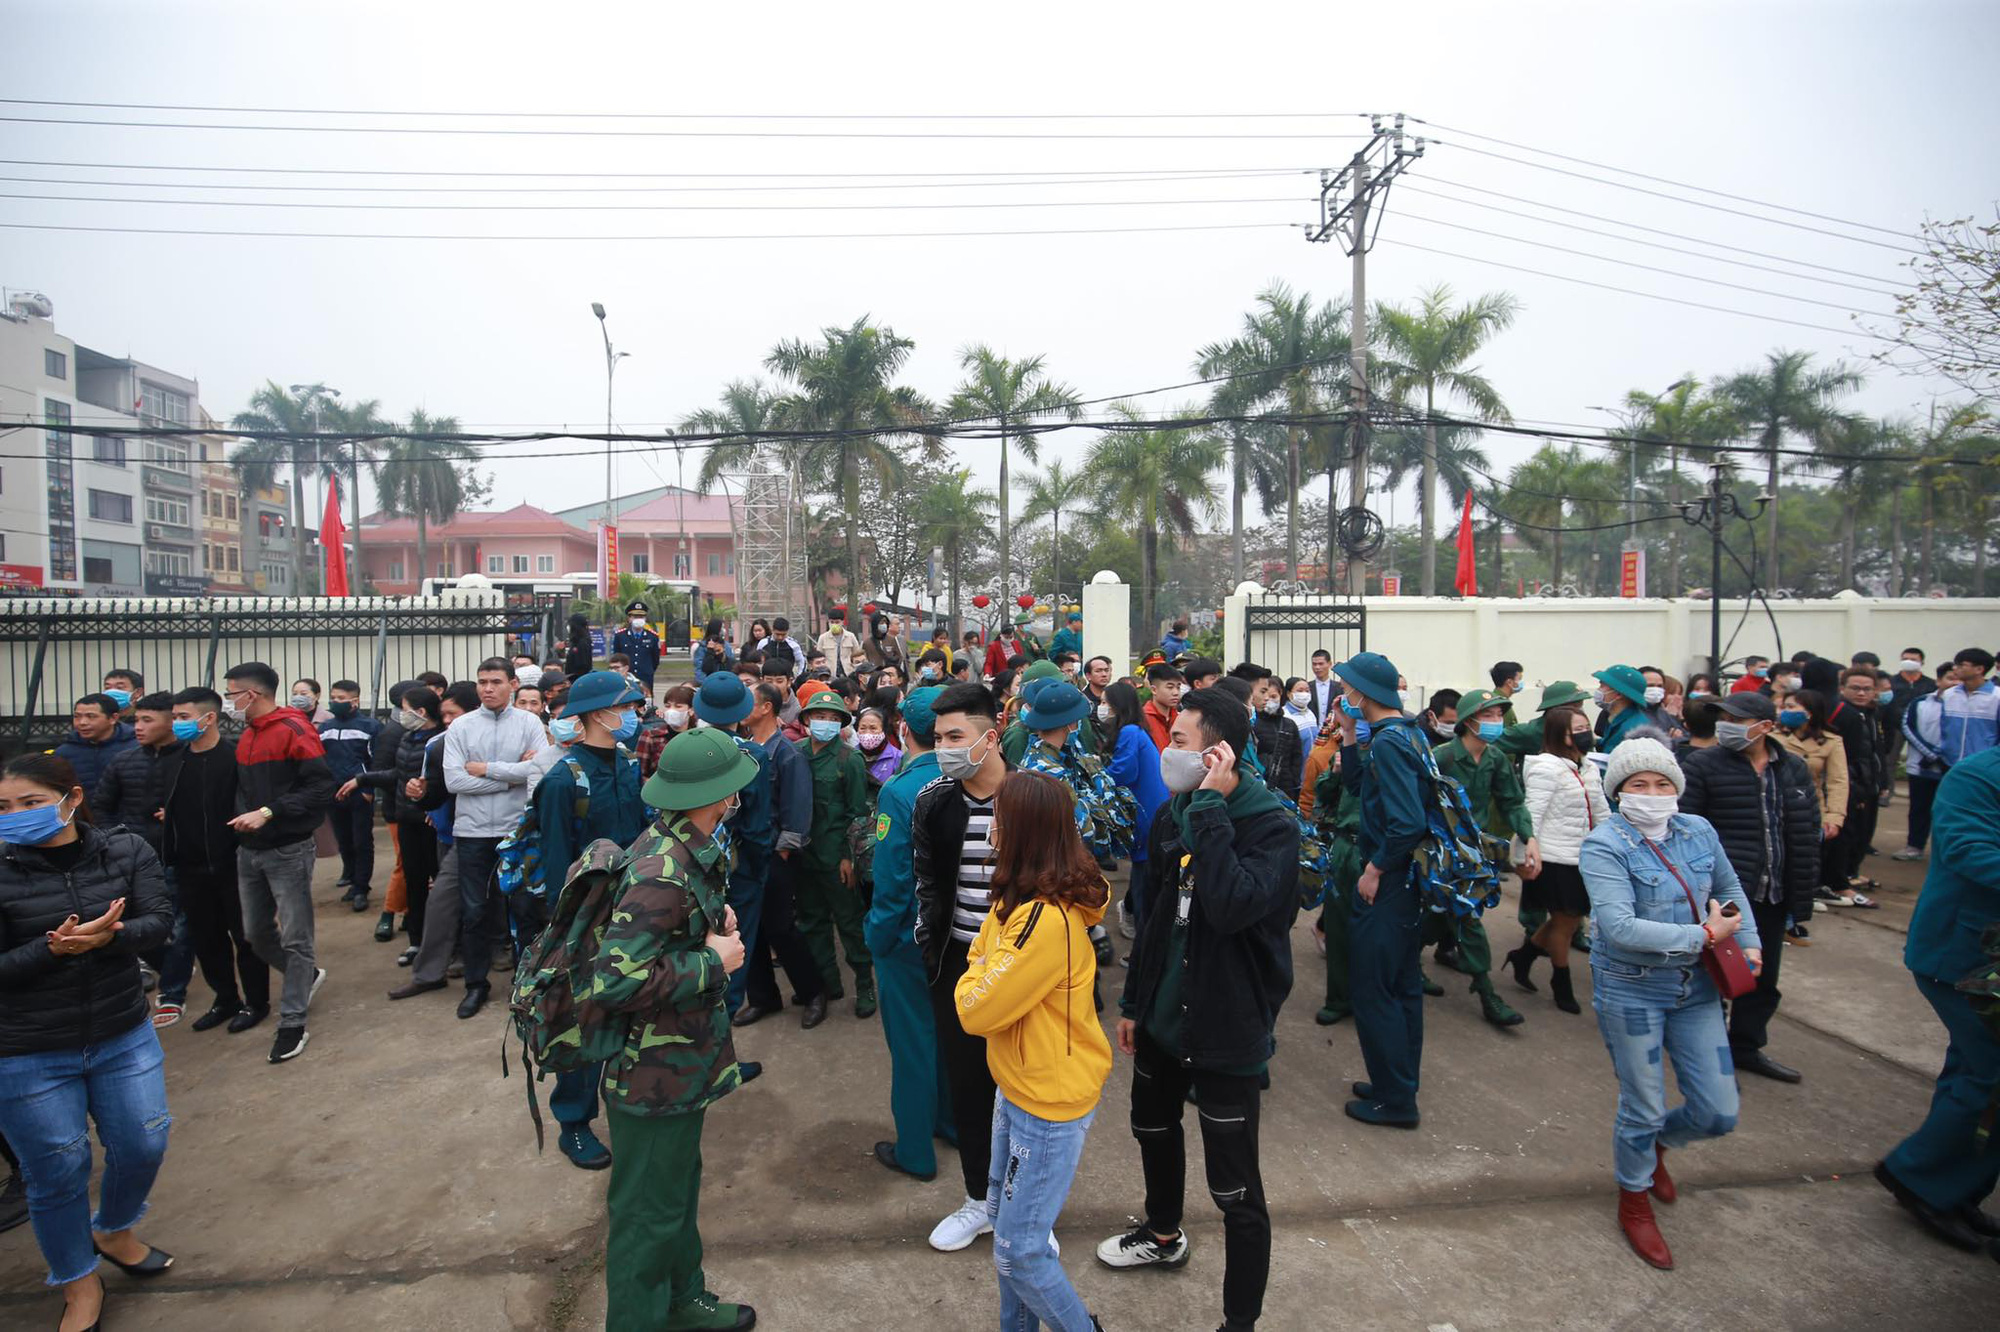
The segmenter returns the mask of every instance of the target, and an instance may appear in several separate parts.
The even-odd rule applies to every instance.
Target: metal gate
[[[1245,653],[1248,660],[1264,666],[1284,677],[1311,677],[1310,658],[1315,651],[1325,649],[1336,663],[1366,649],[1366,609],[1358,600],[1318,599],[1289,596],[1249,597],[1243,611]]]
[[[472,679],[479,661],[506,652],[510,615],[497,593],[468,591],[435,598],[85,598],[0,600],[0,714],[7,719],[7,739],[26,748],[66,734],[73,701],[100,688],[107,670],[136,670],[143,675],[147,692],[218,686],[224,672],[242,661],[264,661],[280,675],[281,691],[296,679],[311,678],[324,688],[347,678],[361,684],[363,708],[385,713],[389,685],[432,669],[454,680]]]

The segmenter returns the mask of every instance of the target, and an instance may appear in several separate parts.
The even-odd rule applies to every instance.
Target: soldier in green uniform
[[[1504,735],[1506,698],[1486,690],[1473,690],[1459,699],[1455,738],[1432,752],[1440,773],[1463,785],[1473,814],[1485,832],[1503,839],[1511,834],[1519,836],[1533,857],[1536,849],[1521,784],[1507,755],[1494,743]],[[1490,980],[1491,948],[1479,916],[1470,914],[1449,918],[1439,913],[1426,913],[1426,943],[1450,941],[1457,969],[1469,976],[1486,1020],[1500,1027],[1521,1025],[1524,1017],[1498,997]]]
[[[1348,924],[1355,889],[1363,868],[1357,841],[1360,815],[1359,793],[1344,784],[1337,766],[1330,766],[1318,777],[1314,790],[1314,825],[1327,847],[1327,868],[1324,883],[1324,901],[1320,922],[1325,941],[1326,993],[1324,1004],[1315,1014],[1315,1022],[1325,1027],[1336,1024],[1352,1015],[1348,981],[1350,946]]]
[[[707,1106],[741,1084],[725,998],[727,977],[744,964],[744,947],[725,897],[728,856],[715,830],[735,807],[737,792],[756,779],[759,767],[725,732],[705,729],[686,733],[669,746],[641,794],[660,814],[633,845],[591,971],[586,1000],[623,1015],[628,1025],[624,1049],[607,1064],[603,1091],[614,1152],[608,1191],[609,1230],[606,1250],[607,1332],[647,1332],[753,1328],[757,1318],[751,1306],[721,1302],[706,1289],[697,1223],[703,1122]]]
[[[872,960],[864,938],[862,900],[847,849],[846,833],[851,821],[868,814],[868,785],[866,767],[857,751],[845,743],[840,733],[852,716],[843,698],[829,689],[813,694],[800,714],[809,734],[795,745],[810,769],[812,778],[812,818],[806,844],[797,854],[796,921],[831,996],[842,991],[834,938],[836,930],[856,982],[855,1015],[866,1019],[878,1010]]]

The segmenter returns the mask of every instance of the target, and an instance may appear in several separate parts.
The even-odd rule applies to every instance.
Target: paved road
[[[1264,1117],[1263,1167],[1277,1225],[1268,1329],[1771,1328],[1992,1328],[2000,1265],[1943,1248],[1915,1229],[1866,1175],[1874,1160],[1921,1116],[1943,1040],[1897,961],[1917,873],[1881,858],[1886,909],[1816,918],[1811,949],[1790,949],[1773,1053],[1807,1073],[1799,1088],[1750,1079],[1738,1133],[1675,1157],[1684,1200],[1661,1215],[1680,1268],[1657,1274],[1631,1256],[1614,1224],[1608,1129],[1616,1087],[1594,1023],[1501,984],[1530,1020],[1512,1033],[1486,1027],[1461,984],[1431,1002],[1422,1130],[1367,1130],[1339,1114],[1346,1082],[1363,1074],[1352,1025],[1314,1027],[1320,971],[1303,923],[1296,938],[1300,983],[1285,1014]],[[390,1005],[383,994],[406,974],[337,899],[331,862],[321,864],[321,954],[332,975],[314,1010],[308,1055],[283,1067],[265,1062],[269,1034],[164,1032],[176,1130],[145,1233],[180,1257],[174,1276],[142,1291],[114,1275],[107,1328],[198,1332],[295,1328],[588,1328],[602,1325],[602,1180],[535,1151],[520,1072],[500,1078],[500,1013],[458,1023],[451,991]],[[867,1154],[887,1129],[887,1059],[877,1024],[842,1012],[811,1034],[781,1017],[743,1033],[741,1048],[770,1072],[710,1113],[703,1218],[711,1286],[756,1303],[775,1332],[987,1327],[995,1319],[989,1245],[938,1256],[923,1236],[958,1201],[952,1157],[930,1186],[888,1175]],[[1188,1201],[1194,1259],[1181,1273],[1111,1273],[1088,1257],[1099,1237],[1126,1227],[1141,1198],[1136,1148],[1124,1124],[1128,1069],[1119,1061],[1059,1230],[1072,1276],[1108,1328],[1209,1329],[1219,1323],[1220,1233],[1194,1170]],[[0,1236],[0,1326],[37,1326],[54,1315],[28,1229]],[[1901,806],[1888,811],[1878,845],[1900,845]],[[1492,931],[1501,949],[1516,941],[1509,903]]]

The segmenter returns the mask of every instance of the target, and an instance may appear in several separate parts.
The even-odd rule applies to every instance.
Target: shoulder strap
[[[1702,911],[1695,901],[1691,889],[1676,867],[1667,859],[1659,848],[1651,839],[1641,837],[1645,845],[1670,873],[1682,888],[1698,925],[1703,923]]]
[[[1587,822],[1587,831],[1594,831],[1594,813],[1588,797],[1588,788],[1581,776],[1581,765],[1572,770],[1583,795]]]

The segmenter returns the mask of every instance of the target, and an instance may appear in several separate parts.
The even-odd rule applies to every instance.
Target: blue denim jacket
[[[1696,962],[1707,940],[1680,884],[1625,817],[1616,814],[1585,837],[1579,864],[1591,900],[1593,953],[1634,966],[1686,966]],[[1748,900],[1711,824],[1698,816],[1674,814],[1659,848],[1685,880],[1704,916],[1711,896],[1735,903],[1741,913],[1741,926],[1735,937],[1742,949],[1761,948]]]

